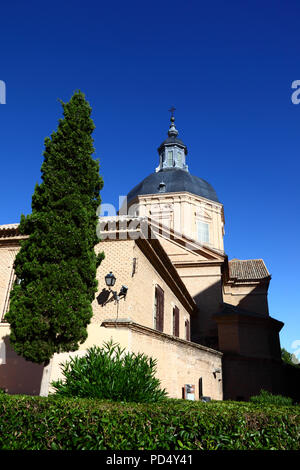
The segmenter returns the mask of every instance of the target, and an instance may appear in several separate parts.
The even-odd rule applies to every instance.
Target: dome
[[[210,184],[204,180],[196,176],[192,175],[186,170],[178,168],[162,169],[160,171],[150,174],[130,191],[127,196],[127,202],[129,203],[138,196],[141,195],[164,193],[183,192],[188,192],[216,202],[219,202],[216,192]]]
[[[171,123],[168,132],[168,137],[162,143],[158,149],[159,159],[159,165],[154,173],[151,174],[144,179],[127,194],[127,203],[129,203],[138,196],[154,194],[183,192],[188,192],[215,202],[219,202],[216,192],[211,185],[204,180],[196,176],[191,175],[186,164],[186,159],[188,151],[186,146],[182,140],[178,139],[178,131],[175,125],[175,119],[173,115],[174,107],[169,110],[173,113],[170,120]]]

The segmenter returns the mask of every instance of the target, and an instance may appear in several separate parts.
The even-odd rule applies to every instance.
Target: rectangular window
[[[183,160],[182,157],[182,152],[177,152],[177,165],[180,167],[182,167]]]
[[[209,243],[209,224],[201,221],[197,221],[197,233],[198,241],[205,243]]]
[[[168,166],[173,166],[173,151],[168,151],[168,155],[167,162]]]
[[[175,306],[173,309],[173,336],[179,337],[179,311],[178,307]]]
[[[201,399],[203,395],[203,380],[201,376],[199,379],[199,399]]]
[[[157,285],[155,288],[155,294],[154,315],[154,328],[158,330],[159,331],[163,332],[164,320],[164,291]]]

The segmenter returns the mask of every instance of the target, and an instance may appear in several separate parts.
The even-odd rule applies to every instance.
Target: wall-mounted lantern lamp
[[[112,298],[106,300],[108,301],[104,302],[106,303],[114,299],[117,302],[119,302],[120,298],[125,298],[127,294],[128,289],[129,288],[123,285],[122,286],[118,294],[117,291],[114,291],[110,288],[113,287],[115,285],[116,279],[116,278],[112,272],[111,272],[105,276],[105,281],[107,286],[112,294]]]
[[[107,286],[109,287],[113,287],[116,281],[116,277],[114,276],[112,272],[111,272],[105,276],[105,281]]]

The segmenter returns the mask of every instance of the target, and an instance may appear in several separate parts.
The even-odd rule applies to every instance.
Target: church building
[[[158,167],[130,191],[117,217],[100,217],[97,231],[101,241],[96,247],[96,251],[104,251],[106,257],[97,270],[98,292],[93,303],[93,317],[88,329],[88,339],[75,354],[84,354],[91,345],[100,345],[111,338],[129,351],[142,352],[157,359],[157,376],[171,397],[180,398],[189,396],[197,400],[202,398],[245,400],[264,389],[274,392],[293,395],[291,372],[282,365],[279,333],[284,323],[270,316],[268,305],[268,289],[271,277],[263,259],[229,260],[224,250],[224,208],[214,188],[207,182],[189,172],[187,162],[188,148],[179,138],[173,114],[167,136],[158,149]],[[4,321],[9,305],[9,293],[15,280],[13,263],[21,238],[17,224],[0,226],[0,386],[9,392],[47,395],[51,390],[51,382],[61,376],[60,363],[68,359],[69,354],[55,354],[47,368],[26,361],[16,355],[9,344],[9,325]]]

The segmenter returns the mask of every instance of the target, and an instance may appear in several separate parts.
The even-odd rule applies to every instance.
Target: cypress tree
[[[92,157],[94,151],[92,135],[95,126],[91,117],[91,108],[83,93],[77,90],[67,104],[61,101],[64,119],[59,119],[58,130],[45,139],[44,160],[41,167],[42,183],[36,185],[32,200],[32,213],[26,217],[22,214],[19,228],[20,232],[29,236],[22,243],[14,264],[15,272],[18,280],[12,289],[9,310],[6,316],[11,328],[10,342],[16,353],[33,362],[47,364],[54,353],[75,351],[87,337],[87,328],[92,316],[92,303],[97,289],[96,270],[104,255],[95,255],[94,247],[99,241],[96,234],[97,218],[96,212],[100,204],[100,191],[104,183],[99,174],[99,162]]]

